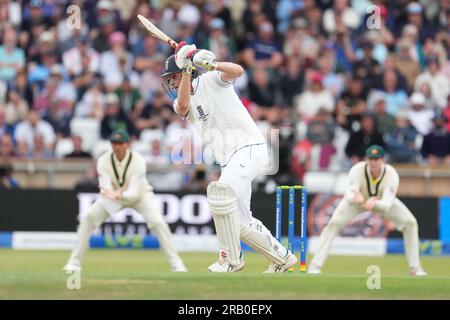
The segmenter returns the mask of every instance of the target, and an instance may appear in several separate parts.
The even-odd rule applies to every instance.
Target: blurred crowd
[[[396,1],[370,0],[193,0],[156,1],[120,0],[43,0],[15,1],[1,0],[0,8],[0,156],[39,159],[97,157],[104,147],[104,141],[114,129],[124,128],[133,136],[133,148],[143,153],[150,165],[173,165],[176,145],[190,145],[175,154],[196,164],[201,156],[201,145],[190,125],[174,114],[170,99],[162,89],[160,77],[166,57],[172,53],[172,49],[148,35],[136,16],[142,13],[176,41],[183,40],[214,52],[218,61],[234,61],[246,67],[246,73],[235,82],[235,88],[249,112],[262,130],[279,129],[280,182],[300,182],[307,170],[344,170],[363,157],[365,148],[374,143],[384,146],[388,151],[391,163],[450,164],[450,0]],[[204,184],[205,175],[203,166],[196,165],[186,184]]]

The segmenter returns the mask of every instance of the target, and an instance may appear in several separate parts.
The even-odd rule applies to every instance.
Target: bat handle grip
[[[169,38],[167,41],[170,46],[174,49],[178,46],[178,43],[173,40]]]

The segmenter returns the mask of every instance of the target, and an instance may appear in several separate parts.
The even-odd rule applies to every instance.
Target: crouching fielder
[[[104,154],[97,160],[97,169],[101,194],[100,198],[91,206],[87,213],[81,220],[78,230],[77,241],[64,270],[71,271],[81,270],[81,265],[87,250],[91,233],[113,214],[124,208],[132,208],[143,215],[150,229],[154,230],[164,253],[170,265],[171,271],[176,272],[186,272],[187,270],[176,251],[169,228],[154,200],[153,190],[146,178],[146,164],[141,155],[129,149],[129,134],[123,130],[117,130],[111,134],[112,151]]]
[[[344,197],[335,210],[328,224],[323,230],[320,236],[318,250],[308,269],[308,273],[320,273],[323,266],[328,256],[329,250],[334,239],[352,217],[365,211],[375,212],[392,221],[397,229],[403,233],[405,252],[411,275],[418,276],[426,276],[427,274],[421,266],[419,258],[419,248],[418,225],[414,216],[402,202],[395,196],[399,185],[399,177],[395,169],[384,161],[385,150],[380,146],[372,145],[366,151],[367,161],[359,162],[352,167],[349,173],[349,186]]]

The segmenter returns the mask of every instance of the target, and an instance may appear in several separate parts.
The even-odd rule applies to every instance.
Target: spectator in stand
[[[408,84],[406,79],[402,74],[397,68],[395,64],[395,60],[393,54],[388,54],[385,59],[383,67],[383,72],[380,78],[381,79],[379,82],[378,87],[383,87],[382,82],[384,77],[386,73],[391,72],[395,73],[397,80],[397,85],[396,87],[397,91],[404,91],[407,95],[408,91]]]
[[[427,135],[431,131],[433,127],[432,120],[435,114],[432,108],[427,108],[425,104],[426,102],[425,97],[422,93],[418,92],[414,92],[411,96],[409,101],[410,107],[408,114],[409,121],[416,130],[422,135]]]
[[[57,98],[49,100],[49,105],[42,114],[42,119],[52,125],[54,131],[58,138],[66,137],[70,136],[70,121],[72,118],[72,113],[71,109],[66,107],[66,105],[62,101]]]
[[[384,139],[389,156],[390,162],[397,163],[416,163],[417,161],[418,151],[416,145],[416,139],[418,135],[417,131],[411,125],[409,121],[407,112],[403,111],[396,116],[395,127],[384,135]]]
[[[7,133],[3,133],[5,134],[0,134],[0,158],[7,158],[16,157],[17,155],[16,150],[15,152],[15,147],[12,134]]]
[[[286,66],[283,70],[280,75],[280,79],[278,83],[278,88],[280,92],[281,100],[281,105],[287,107],[292,108],[294,101],[294,96],[301,92],[304,84],[304,72],[301,68],[300,61],[295,58],[289,58],[287,61]]]
[[[410,2],[407,7],[407,14],[408,22],[416,27],[419,32],[419,41],[423,44],[427,38],[433,38],[435,33],[433,26],[428,23],[424,17],[423,13],[423,9],[422,5],[418,2]]]
[[[334,138],[335,128],[335,124],[333,119],[329,111],[323,108],[321,108],[311,122],[308,124],[306,137],[310,143],[319,147],[320,148],[319,165],[319,169],[327,169],[330,163],[332,156],[336,153],[336,149],[332,144]]]
[[[0,80],[8,82],[13,82],[18,72],[24,68],[25,64],[25,55],[23,49],[17,46],[17,37],[15,29],[12,27],[7,27],[3,33],[2,45],[0,45]]]
[[[439,107],[432,95],[430,84],[425,82],[422,85],[419,89],[419,93],[420,92],[424,95],[425,99],[425,107],[431,109],[439,109]]]
[[[395,117],[402,108],[406,107],[408,98],[406,91],[397,88],[398,82],[398,77],[394,71],[387,71],[383,77],[383,86],[381,92],[384,94],[386,102],[386,111],[390,114]]]
[[[272,123],[278,122],[279,112],[275,106],[275,96],[276,88],[275,84],[271,80],[269,74],[265,68],[258,67],[253,70],[251,80],[248,87],[249,91],[249,96],[250,100],[256,104],[252,111],[253,115],[256,119],[264,119],[268,120]]]
[[[236,54],[237,49],[232,37],[228,37],[225,32],[225,24],[223,20],[219,18],[213,18],[209,24],[209,35],[206,40],[201,47],[202,48],[209,50],[215,53],[217,61],[227,61],[232,60],[232,57]]]
[[[37,36],[43,32],[43,31],[52,27],[53,23],[49,17],[45,16],[42,8],[43,4],[43,0],[31,0],[28,7],[29,9],[29,16],[23,18],[20,28],[21,32],[20,36],[21,42],[21,47],[28,49],[34,41],[38,38]]]
[[[46,145],[44,139],[44,137],[40,134],[34,134],[33,148],[29,149],[22,155],[24,158],[46,160],[51,159],[55,158],[54,157],[53,149],[49,149]]]
[[[132,121],[136,121],[143,110],[144,106],[144,101],[141,96],[139,90],[134,86],[132,84],[129,78],[125,75],[123,82],[120,87],[115,90],[116,95],[119,97],[119,103],[123,111]]]
[[[330,112],[335,112],[335,105],[333,97],[329,92],[324,89],[322,81],[323,81],[322,75],[319,72],[315,71],[311,74],[310,85],[310,89],[302,93],[299,98],[297,102],[296,109],[299,115],[301,120],[307,121],[312,119],[317,113],[319,109],[323,108]]]
[[[352,164],[363,160],[365,155],[365,151],[369,146],[374,144],[379,145],[384,147],[384,144],[382,136],[377,129],[376,119],[373,113],[364,113],[362,116],[360,123],[361,123],[361,127],[359,131],[353,132],[351,134],[346,147],[345,150],[346,155],[350,158]]]
[[[116,89],[123,81],[124,75],[130,73],[133,65],[133,57],[126,49],[126,38],[125,34],[119,31],[114,31],[109,38],[109,42],[111,49],[102,53],[100,63],[100,72],[103,76],[105,85],[108,91]]]
[[[0,139],[3,135],[7,134],[12,135],[14,134],[14,129],[15,129],[14,125],[10,124],[9,125],[6,121],[5,111],[4,109],[0,107]]]
[[[440,108],[445,108],[447,103],[447,98],[450,93],[450,81],[445,75],[440,72],[439,67],[439,61],[437,56],[430,56],[426,58],[427,65],[427,69],[417,77],[415,84],[415,91],[419,90],[424,83],[430,84],[432,97]]]
[[[85,70],[83,61],[85,58],[87,62],[87,71],[93,74],[99,72],[100,60],[100,56],[90,45],[90,37],[86,34],[80,34],[77,40],[77,45],[71,49],[63,53],[62,59],[63,59],[64,66],[68,73],[71,78],[81,75]]]
[[[414,88],[414,84],[417,77],[420,73],[420,66],[416,60],[411,57],[411,44],[409,40],[405,38],[401,38],[398,42],[398,52],[394,56],[394,63],[397,70],[406,78],[408,86],[408,90],[411,92]]]
[[[108,12],[100,17],[96,17],[96,21],[98,21],[98,27],[97,36],[93,40],[92,47],[100,54],[110,49],[109,39],[112,33],[117,30],[116,21],[114,17],[114,12]],[[101,3],[99,1],[98,5]]]
[[[10,89],[7,94],[7,99],[5,104],[4,111],[5,115],[4,115],[6,123],[11,126],[15,126],[19,122],[25,120],[27,116],[29,108],[28,104],[22,97],[15,89]],[[0,107],[1,110],[1,104]]]
[[[142,111],[138,118],[135,122],[136,128],[139,132],[145,129],[165,129],[174,118],[174,114],[173,109],[171,105],[167,99],[167,95],[161,91],[157,91],[154,95],[151,103],[147,104]]]
[[[49,109],[51,104],[58,103],[59,107],[62,109],[70,110],[70,105],[68,101],[61,99],[57,96],[58,85],[58,81],[54,78],[49,78],[46,82],[44,90],[37,96],[33,106],[33,109],[39,112],[41,115],[45,113],[47,109]]]
[[[82,140],[80,136],[72,136],[72,140],[74,149],[72,153],[66,155],[65,157],[66,159],[71,158],[90,159],[92,159],[92,155],[88,152],[84,151],[82,148]]]
[[[142,72],[149,68],[153,67],[154,61],[152,58],[156,55],[160,55],[161,54],[158,49],[159,45],[159,40],[149,35],[143,38],[142,41],[138,41],[135,45],[133,49],[133,54],[135,58],[134,61],[134,69],[138,71],[138,72]]]
[[[41,119],[38,113],[34,110],[29,110],[28,119],[21,122],[17,125],[15,132],[15,141],[17,142],[18,152],[19,155],[27,155],[32,156],[35,146],[36,140],[41,144],[39,147],[40,151],[44,151],[51,155],[56,139],[55,133],[51,125],[47,122]],[[37,139],[36,136],[40,136]]]
[[[135,129],[134,125],[126,114],[124,113],[119,104],[119,100],[116,94],[112,93],[108,93],[105,98],[105,103],[106,107],[105,114],[101,122],[101,137],[104,139],[109,139],[113,131],[117,130],[122,129],[127,131],[131,137],[135,137]]]
[[[100,75],[93,78],[89,88],[83,95],[81,101],[79,101],[75,108],[75,117],[86,118],[92,118],[100,120],[103,118],[104,113],[105,95],[103,92],[103,87]]]
[[[363,80],[356,75],[352,75],[347,82],[347,87],[342,94],[337,104],[336,111],[336,120],[339,125],[347,130],[351,130],[355,122],[359,123],[362,113],[366,111],[366,95],[363,88]]]
[[[281,48],[279,44],[275,39],[273,26],[269,21],[265,21],[258,26],[258,35],[255,39],[248,41],[246,48],[242,54],[243,61],[248,67],[257,68],[257,67],[264,68],[276,68],[280,66],[283,61],[283,57],[281,53]]]
[[[327,50],[320,56],[318,61],[319,71],[323,76],[323,81],[324,89],[332,94],[335,99],[339,97],[344,88],[345,84],[345,80],[344,76],[336,72],[336,67],[335,56],[333,51]]]
[[[434,127],[432,131],[427,135],[424,138],[421,151],[423,157],[429,165],[437,165],[441,164],[446,165],[450,165],[450,133],[447,129],[445,122],[445,118],[442,112],[437,112],[433,119]]]
[[[326,10],[323,15],[323,23],[325,31],[330,34],[337,31],[337,20],[342,20],[342,22],[348,29],[355,30],[360,24],[360,17],[356,11],[348,5],[348,0],[335,0],[333,3],[333,7]]]
[[[245,9],[242,16],[242,22],[243,22],[247,38],[255,37],[258,33],[258,29],[262,21],[260,21],[271,17],[274,13],[267,2],[263,0],[249,0],[248,5]]]
[[[395,118],[386,111],[386,100],[383,92],[377,92],[370,95],[368,103],[368,110],[374,113],[376,119],[378,132],[382,134],[382,135],[390,131],[394,128],[395,124]]]
[[[368,92],[372,88],[376,86],[376,80],[380,77],[382,73],[382,69],[378,62],[373,58],[373,45],[370,41],[364,40],[361,45],[363,52],[363,57],[357,60],[353,65],[353,74],[359,78],[363,80],[364,88],[364,92]]]

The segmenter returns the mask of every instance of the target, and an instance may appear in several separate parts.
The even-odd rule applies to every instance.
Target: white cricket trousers
[[[135,210],[143,216],[146,221],[149,228],[154,231],[158,239],[161,248],[166,258],[171,266],[183,264],[176,250],[169,227],[163,218],[159,208],[155,203],[153,192],[149,192],[143,196],[135,205],[128,207]],[[87,214],[83,216],[79,224],[76,244],[69,259],[69,263],[81,265],[88,248],[90,237],[93,231],[109,218],[109,215],[105,209],[103,204],[104,200],[99,197],[90,208]]]
[[[266,144],[243,147],[233,155],[225,167],[223,167],[219,181],[228,184],[237,196],[237,205],[241,223],[240,234],[240,239],[272,262],[279,264],[285,262],[281,257],[287,256],[287,251],[263,224],[261,221],[253,217],[251,209],[252,181],[260,174],[262,174],[268,163],[267,158],[268,152]]]
[[[377,212],[383,217],[392,221],[397,229],[403,233],[405,252],[406,257],[410,268],[420,267],[418,225],[415,217],[405,205],[397,198],[393,202],[392,206],[387,212]],[[344,227],[350,219],[364,211],[360,206],[352,203],[344,198],[337,206],[330,220],[327,225],[323,230],[319,238],[319,245],[318,250],[311,262],[321,268],[324,264],[328,256],[331,245],[334,239]]]

